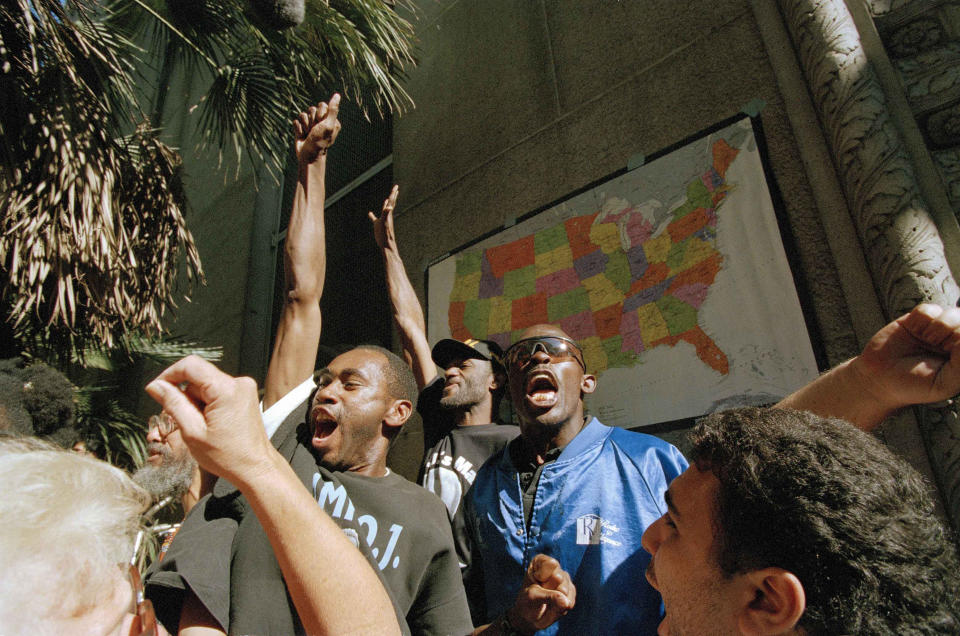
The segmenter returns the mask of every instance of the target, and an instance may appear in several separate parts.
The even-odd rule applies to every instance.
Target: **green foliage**
[[[212,362],[218,362],[223,355],[220,347],[204,347],[196,343],[174,339],[150,339],[138,335],[132,337],[125,343],[126,347],[108,352],[97,349],[89,351],[84,357],[84,368],[88,373],[92,369],[99,371],[91,383],[81,385],[76,394],[76,426],[82,437],[108,461],[132,471],[142,465],[146,459],[146,421],[126,409],[117,395],[122,392],[122,381],[146,361],[166,366],[188,355],[198,355]]]
[[[89,448],[109,462],[129,470],[133,470],[144,463],[146,456],[145,436],[147,431],[145,422],[120,406],[116,398],[116,387],[106,385],[81,387],[77,391],[76,426]]]
[[[179,267],[185,267],[187,284],[204,279],[199,255],[185,220],[186,201],[180,155],[161,140],[165,107],[173,77],[189,75],[202,96],[190,109],[198,150],[229,149],[239,162],[245,156],[255,167],[277,172],[285,159],[290,119],[301,107],[336,86],[357,102],[367,94],[376,110],[396,110],[411,103],[399,84],[403,67],[411,61],[412,26],[383,0],[307,0],[307,19],[296,29],[277,31],[262,25],[244,0],[12,0],[0,4],[0,310],[13,326],[20,349],[37,356],[64,362],[92,348],[123,348],[136,334],[159,335],[164,314],[174,308]]]

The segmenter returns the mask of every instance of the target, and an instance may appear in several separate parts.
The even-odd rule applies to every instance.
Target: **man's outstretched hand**
[[[870,431],[895,411],[906,406],[942,401],[960,393],[960,309],[923,304],[880,329],[870,340],[860,355],[839,365],[782,400],[777,407],[811,411],[817,415],[844,418],[864,430]]]
[[[851,365],[864,379],[864,386],[868,387],[874,398],[894,409],[909,405],[942,401],[960,393],[960,308],[946,308],[930,304],[922,304],[884,327],[873,336],[859,356],[851,361]]]
[[[268,469],[276,452],[271,445],[264,430],[259,409],[256,383],[248,377],[235,378],[224,373],[210,363],[196,356],[189,356],[170,366],[146,387],[146,391],[177,421],[184,440],[194,457],[203,468],[238,485],[238,480],[249,480]]]
[[[295,139],[295,150],[298,161],[302,165],[313,163],[333,145],[341,127],[338,117],[340,101],[340,95],[336,93],[330,99],[329,103],[320,102],[316,107],[312,106],[293,120],[293,127]]]
[[[373,225],[375,240],[380,248],[390,247],[396,244],[393,221],[393,213],[395,208],[399,190],[398,185],[394,185],[388,198],[384,201],[381,214],[378,216],[371,211],[367,213]]]
[[[521,589],[518,594],[514,605],[507,613],[510,623],[516,630],[526,633],[532,633],[550,626],[574,607],[576,598],[576,590],[568,573],[562,569],[556,559],[541,554],[535,556],[527,569]]]

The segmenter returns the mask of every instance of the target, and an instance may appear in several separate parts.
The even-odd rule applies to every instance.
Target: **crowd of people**
[[[0,440],[0,477],[9,486],[0,501],[1,633],[364,634],[817,634],[960,633],[960,570],[953,536],[937,515],[927,482],[868,432],[903,406],[947,399],[960,391],[960,309],[921,305],[877,332],[862,352],[771,407],[734,409],[704,417],[691,432],[689,456],[659,438],[605,425],[589,413],[584,399],[598,386],[578,344],[555,325],[529,325],[505,351],[491,341],[427,340],[423,311],[404,268],[393,229],[397,186],[370,221],[382,255],[403,357],[371,344],[349,349],[315,372],[322,323],[321,302],[325,274],[324,187],[327,153],[340,131],[338,94],[293,121],[299,171],[284,258],[286,298],[261,398],[251,378],[234,378],[195,356],[178,361],[145,388],[163,411],[149,423],[149,463],[131,478],[101,462],[22,439]],[[425,444],[418,485],[390,471],[387,450],[415,409],[423,419]],[[163,544],[139,585],[139,547],[151,531]],[[158,510],[173,503],[182,519],[152,524]],[[498,421],[502,400],[509,399],[519,425]]]

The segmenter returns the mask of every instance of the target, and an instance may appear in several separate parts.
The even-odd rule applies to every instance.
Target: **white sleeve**
[[[260,404],[263,422],[267,434],[270,439],[279,427],[295,408],[308,398],[310,394],[316,386],[312,376],[288,392],[265,411],[262,410],[262,401]]]

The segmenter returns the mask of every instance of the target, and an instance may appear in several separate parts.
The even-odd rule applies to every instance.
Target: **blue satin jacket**
[[[529,531],[525,528],[520,484],[507,447],[482,467],[469,494],[471,530],[480,557],[488,621],[512,606],[530,560],[540,552],[556,558],[573,579],[578,591],[575,609],[541,634],[654,634],[662,614],[661,598],[645,579],[645,570],[651,556],[640,546],[643,531],[666,511],[664,494],[670,482],[688,466],[678,449],[656,437],[605,426],[594,417],[551,464],[544,466],[534,500]]]

